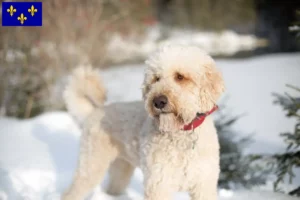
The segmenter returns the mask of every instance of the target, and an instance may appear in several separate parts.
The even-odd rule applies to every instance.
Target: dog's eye
[[[177,75],[176,73],[176,78],[179,82],[180,81],[184,79],[184,76],[178,73]]]
[[[160,81],[160,77],[155,77],[155,82],[156,82]]]

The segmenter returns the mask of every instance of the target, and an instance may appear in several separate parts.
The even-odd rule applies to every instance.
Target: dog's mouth
[[[155,112],[154,117],[158,118],[163,115],[173,115],[177,116],[178,115],[177,112],[172,111],[168,111],[160,109],[155,109]]]
[[[173,118],[176,119],[177,122],[181,124],[184,124],[184,121],[182,116],[176,112],[172,111],[162,111],[160,112],[155,114],[154,117],[155,118],[158,120],[162,117],[168,117],[168,116]]]
[[[161,111],[157,113],[156,116],[165,115],[172,114],[176,115],[176,113],[175,112],[167,111]]]
[[[181,116],[176,114],[177,113],[171,112],[162,112],[159,114],[155,115],[155,120],[157,123],[160,131],[163,132],[175,132],[181,129],[184,125],[183,121]]]

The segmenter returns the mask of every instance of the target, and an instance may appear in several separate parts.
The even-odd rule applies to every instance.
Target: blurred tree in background
[[[297,9],[295,16],[296,14],[297,21],[290,26],[290,31],[296,34],[296,39],[299,44],[300,42],[300,7],[298,11]]]
[[[255,16],[254,7],[254,0],[233,0],[229,3],[225,3],[221,0],[185,0],[187,1],[179,0],[156,0],[159,12],[159,20],[168,25],[178,26],[186,28],[200,29],[207,30],[214,30],[219,29],[228,28],[237,24],[249,23],[253,20]],[[165,9],[165,13],[161,12]]]
[[[172,27],[177,27],[192,29],[199,29],[203,31],[214,30],[231,29],[239,33],[255,34],[258,38],[263,38],[268,40],[268,46],[263,48],[258,49],[257,53],[284,52],[288,52],[300,50],[300,45],[296,44],[292,33],[288,31],[287,27],[296,20],[295,11],[300,8],[300,1],[294,0],[233,0],[229,2],[218,0],[154,0],[157,9],[157,18],[165,25]]]
[[[215,122],[219,138],[220,146],[220,159],[221,172],[219,180],[219,187],[227,189],[248,188],[255,186],[264,184],[267,178],[269,171],[253,162],[252,157],[244,155],[244,151],[248,144],[251,143],[251,136],[242,138],[237,137],[238,133],[233,129],[233,125],[239,120],[241,116],[234,116],[228,115],[228,111],[225,106],[221,106],[218,112],[217,117]]]
[[[200,29],[204,31],[213,30],[219,30],[232,28],[239,32],[246,32],[250,30],[255,18],[254,0],[231,0],[229,4],[221,0],[154,0],[158,20],[165,26],[181,28],[196,29]]]
[[[34,116],[48,109],[58,109],[62,107],[61,102],[52,98],[53,85],[65,74],[73,67],[81,63],[88,63],[100,67],[110,62],[106,54],[106,45],[112,35],[118,34],[124,37],[131,35],[140,36],[145,31],[145,27],[154,22],[152,15],[152,8],[147,1],[105,0],[52,0],[43,2],[43,27],[6,27],[0,29],[0,74],[1,78],[0,83],[0,115],[14,116],[23,118]]]
[[[257,53],[266,52],[288,52],[300,50],[300,44],[296,42],[295,35],[289,31],[288,27],[294,23],[298,20],[300,16],[296,16],[296,10],[300,8],[300,1],[290,0],[255,0],[256,19],[255,26],[255,35],[261,38],[265,38],[269,41],[269,45],[262,49],[258,49]]]
[[[283,110],[287,111],[286,116],[295,120],[294,131],[280,134],[284,141],[287,145],[286,151],[280,154],[268,155],[253,155],[253,160],[258,160],[265,161],[270,169],[270,171],[275,173],[276,177],[274,184],[274,190],[280,190],[279,184],[286,182],[285,178],[289,178],[289,182],[291,183],[295,177],[294,170],[300,168],[300,92],[300,88],[288,85],[288,87],[299,93],[299,94],[294,97],[288,94],[283,95],[275,93],[274,95],[276,98],[275,103],[282,106]],[[300,39],[300,11],[296,11],[295,15],[297,16],[298,21],[294,22],[290,28],[291,31],[296,33],[296,39]],[[289,192],[290,195],[296,196],[300,196],[300,186]]]
[[[275,164],[273,165],[273,169],[276,173],[277,179],[274,184],[274,188],[277,189],[280,182],[284,182],[285,176],[289,176],[290,183],[295,176],[294,172],[295,168],[300,168],[300,89],[292,86],[288,86],[291,88],[299,92],[299,96],[293,97],[287,94],[284,96],[276,94],[275,95],[277,98],[276,103],[280,104],[287,113],[286,116],[289,118],[295,118],[296,122],[293,132],[282,133],[281,135],[283,139],[287,145],[287,151],[281,154],[276,154],[271,157],[275,160]],[[299,187],[289,193],[289,194],[293,195],[300,196],[300,185]]]
[[[283,109],[287,112],[286,116],[295,120],[294,132],[288,132],[280,134],[287,146],[286,151],[282,153],[277,153],[273,155],[253,155],[253,159],[262,161],[266,163],[265,167],[268,167],[271,172],[275,173],[276,179],[274,182],[274,190],[281,190],[280,183],[283,183],[287,181],[286,179],[288,178],[288,182],[291,183],[295,177],[294,171],[300,168],[300,92],[300,88],[287,85],[295,91],[299,93],[299,95],[293,97],[287,94],[283,95],[275,93],[274,95],[276,98],[275,103],[281,105]],[[290,195],[300,196],[300,186],[289,192]]]

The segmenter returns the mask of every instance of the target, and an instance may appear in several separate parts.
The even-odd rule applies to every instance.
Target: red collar
[[[184,125],[183,130],[188,131],[186,130],[191,130],[195,129],[203,123],[206,117],[207,116],[211,114],[218,109],[218,107],[216,104],[211,110],[205,113],[197,113],[197,115],[195,119],[190,123],[186,125]]]

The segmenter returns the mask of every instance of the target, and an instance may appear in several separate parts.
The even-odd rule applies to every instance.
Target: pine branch
[[[289,195],[294,196],[300,196],[300,185],[299,187],[295,189],[290,192],[289,191]]]
[[[266,162],[268,167],[277,177],[274,183],[274,190],[279,190],[279,183],[284,183],[286,177],[290,178],[289,179],[290,184],[295,177],[294,170],[300,167],[300,117],[299,113],[300,109],[300,97],[293,97],[288,94],[282,95],[274,93],[276,94],[273,94],[277,99],[273,102],[282,106],[283,110],[287,111],[286,116],[290,118],[296,118],[297,121],[294,127],[294,131],[280,134],[284,141],[287,145],[286,151],[282,153],[278,154],[268,155],[252,155],[253,161],[262,161]],[[300,194],[300,187],[288,193],[299,196]],[[288,85],[287,86],[295,91],[300,93],[300,89],[294,86]]]

